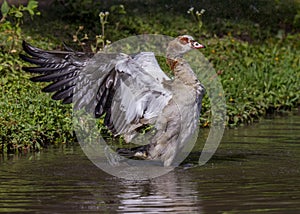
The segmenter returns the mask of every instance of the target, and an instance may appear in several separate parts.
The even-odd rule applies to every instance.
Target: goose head
[[[182,35],[184,36],[179,36],[173,40],[168,44],[167,51],[167,58],[170,59],[180,58],[186,53],[194,49],[198,49],[205,48],[205,46],[195,41],[193,37],[189,35]]]

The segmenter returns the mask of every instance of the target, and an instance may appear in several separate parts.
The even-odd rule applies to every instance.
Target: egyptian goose
[[[167,50],[167,62],[174,74],[173,78],[169,77],[161,70],[153,52],[143,52],[133,55],[128,55],[123,53],[115,54],[75,52],[69,48],[65,51],[47,51],[39,49],[23,42],[23,49],[28,55],[19,55],[22,59],[39,67],[23,67],[26,72],[41,74],[30,79],[35,82],[53,82],[41,90],[45,92],[55,92],[52,98],[56,100],[61,100],[65,104],[74,102],[74,109],[87,109],[97,118],[104,116],[104,124],[114,136],[123,136],[126,142],[130,142],[136,135],[138,129],[146,125],[152,125],[156,131],[152,137],[149,144],[135,149],[118,149],[119,154],[132,153],[132,156],[138,156],[150,160],[159,160],[166,166],[177,164],[176,155],[183,149],[188,138],[197,129],[201,108],[202,97],[206,91],[186,60],[182,56],[190,50],[204,48],[204,45],[197,42],[190,35],[184,35],[176,38],[169,43]],[[73,99],[76,92],[76,100]]]

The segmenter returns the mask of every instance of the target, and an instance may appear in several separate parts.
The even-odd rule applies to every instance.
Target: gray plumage
[[[123,54],[107,54],[101,53],[95,54],[76,52],[69,49],[65,51],[46,51],[33,47],[23,41],[23,47],[26,53],[31,56],[19,55],[22,59],[39,66],[22,68],[26,71],[41,74],[30,79],[35,82],[52,82],[42,90],[46,92],[55,92],[52,97],[55,100],[60,100],[64,103],[74,103],[74,109],[80,109],[84,108],[98,118],[105,114],[104,123],[115,136],[123,135],[126,142],[130,142],[135,135],[138,128],[145,125],[153,125],[156,131],[149,144],[143,147],[144,158],[155,160],[161,160],[166,167],[176,163],[176,156],[184,147],[190,136],[196,130],[201,109],[201,103],[205,90],[187,62],[182,58],[183,54],[193,49],[203,48],[204,46],[194,41],[192,36],[181,36],[170,42],[167,51],[167,61],[175,75],[172,80],[161,70],[153,52],[142,52],[134,56]]]

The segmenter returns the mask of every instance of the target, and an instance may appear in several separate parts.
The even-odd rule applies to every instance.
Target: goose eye
[[[197,49],[204,48],[205,48],[205,46],[199,43],[194,41],[193,43],[192,41],[192,46]]]

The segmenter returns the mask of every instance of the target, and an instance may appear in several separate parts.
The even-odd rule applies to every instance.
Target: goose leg
[[[142,159],[147,159],[148,157],[148,155],[149,145],[142,145],[144,146],[140,146],[132,148],[119,148],[116,150],[119,155],[130,158],[134,158],[134,157]]]

